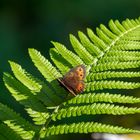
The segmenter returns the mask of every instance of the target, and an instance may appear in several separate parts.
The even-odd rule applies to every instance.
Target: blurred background
[[[34,48],[42,52],[45,57],[49,59],[49,48],[53,46],[49,41],[57,41],[65,44],[68,48],[72,48],[69,42],[69,32],[77,36],[77,31],[80,30],[86,33],[86,28],[89,27],[93,29],[93,30],[102,23],[106,25],[110,19],[117,19],[121,21],[127,18],[138,18],[140,15],[140,0],[0,0],[0,84],[0,102],[7,104],[18,111],[23,107],[16,103],[5,88],[2,82],[2,76],[3,72],[11,72],[8,62],[8,60],[12,60],[22,65],[26,70],[39,77],[38,72],[34,68],[32,63],[28,55],[28,48]],[[90,135],[84,135],[79,138],[80,140],[85,139],[91,139]],[[78,139],[79,135],[71,135],[71,139]],[[69,139],[65,137],[67,136],[63,136],[64,139]],[[61,135],[60,139],[63,137]]]

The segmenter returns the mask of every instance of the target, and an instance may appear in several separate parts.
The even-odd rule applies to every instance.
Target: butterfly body
[[[75,95],[83,92],[85,87],[84,80],[86,72],[85,67],[84,65],[79,65],[73,68],[67,73],[64,75],[64,77],[58,79],[58,80],[69,92],[75,96],[77,96]]]

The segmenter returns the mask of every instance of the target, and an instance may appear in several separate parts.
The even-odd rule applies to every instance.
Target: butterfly
[[[76,96],[78,94],[83,92],[85,87],[84,80],[86,74],[86,70],[84,65],[79,65],[73,68],[61,78],[58,79],[58,80],[64,87],[65,88],[73,95]]]

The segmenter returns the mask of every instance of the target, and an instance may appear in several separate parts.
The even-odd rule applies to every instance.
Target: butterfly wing
[[[82,93],[84,90],[85,85],[83,81],[80,81],[76,83],[73,90],[76,92],[74,93]]]
[[[67,86],[65,82],[64,84],[64,81],[62,79],[58,79],[58,81],[62,84],[64,88],[68,90],[69,92],[75,96],[76,96],[76,95],[71,87]]]
[[[86,73],[84,65],[80,65],[72,69],[67,73],[66,74],[64,77],[58,80],[61,84],[62,82],[62,85],[66,87],[74,96],[77,95],[74,93],[78,93],[77,94],[82,92],[83,92],[85,85],[84,87],[84,82],[83,80],[85,76],[85,72]]]
[[[76,67],[75,68],[75,76],[79,82],[80,81],[83,80],[85,77],[86,72],[85,67],[84,65],[80,65]]]
[[[73,77],[77,80],[79,81],[84,79],[85,78],[86,70],[84,65],[79,65],[73,68],[67,73],[65,75],[63,78],[64,79],[69,79],[67,78],[71,79],[69,78],[73,79]]]

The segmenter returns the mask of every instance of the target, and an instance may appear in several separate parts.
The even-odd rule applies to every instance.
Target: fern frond
[[[34,49],[29,49],[29,54],[34,64],[46,80],[42,81],[34,77],[19,65],[14,62],[10,61],[11,68],[14,74],[15,78],[9,74],[4,74],[4,81],[7,88],[16,100],[25,107],[25,109],[34,122],[38,129],[35,128],[29,129],[24,128],[20,122],[22,119],[4,106],[0,104],[1,112],[0,118],[3,124],[4,123],[20,137],[26,136],[28,140],[38,136],[38,138],[45,138],[51,135],[65,134],[70,133],[88,133],[95,132],[118,133],[140,133],[140,131],[128,129],[92,122],[81,122],[84,120],[80,120],[83,116],[87,116],[84,121],[89,121],[88,115],[93,116],[102,114],[121,115],[140,113],[140,108],[136,107],[128,107],[117,105],[114,103],[125,104],[130,104],[139,103],[140,99],[132,96],[126,96],[122,95],[122,91],[127,91],[140,88],[140,82],[138,81],[140,77],[140,73],[139,69],[140,65],[140,19],[132,20],[127,19],[121,23],[117,20],[110,20],[109,25],[109,29],[105,26],[101,24],[99,28],[96,28],[96,33],[88,28],[87,31],[87,35],[80,31],[78,33],[79,40],[74,35],[70,35],[70,41],[75,52],[70,51],[63,45],[57,42],[51,42],[55,47],[50,50],[50,56],[56,67],[51,64],[40,52]],[[71,90],[67,90],[68,85],[64,88],[58,81],[57,79],[63,77],[69,70],[78,65],[85,65],[86,73],[84,81],[84,93],[72,98],[68,95]],[[117,90],[118,94],[111,94],[112,90]],[[72,118],[76,118],[74,122]],[[22,122],[26,124],[25,120]],[[30,136],[27,132],[31,134]]]
[[[103,32],[107,34],[108,37],[114,40],[118,37],[108,29],[105,25],[101,24],[100,27],[100,28]]]
[[[14,62],[10,61],[9,61],[11,68],[16,78],[20,81],[31,90],[37,92],[39,92],[41,90],[42,86],[34,80],[34,78],[28,73],[23,69],[22,68],[22,67]]]
[[[90,41],[88,38],[83,32],[79,31],[78,34],[79,37],[82,44],[88,51],[88,52],[94,56],[100,56],[102,53],[102,51],[96,46],[91,42]]]
[[[103,56],[105,57],[101,59],[100,62],[100,63],[105,64],[110,62],[114,63],[112,62],[120,62],[118,63],[125,62],[131,62],[138,63],[139,65],[140,57],[140,53],[139,55],[135,55],[135,54],[134,52],[132,56],[132,52],[130,56],[130,52],[129,54],[125,53],[127,54],[123,53],[119,52],[121,51],[116,51],[116,53],[111,56],[109,53],[109,56],[107,52],[106,56]],[[124,55],[121,55],[122,54]]]
[[[132,71],[124,72],[120,72],[110,71],[107,71],[103,72],[91,73],[86,77],[86,81],[89,82],[97,80],[107,79],[112,78],[127,78],[140,77],[140,72],[130,72]]]
[[[125,41],[127,40],[120,40],[120,41],[116,43],[117,44],[113,47],[113,51],[114,50],[120,51],[118,50],[125,51],[133,51],[140,50],[140,46],[139,48],[140,44],[140,42],[136,41],[129,40]]]
[[[54,81],[58,78],[62,77],[62,76],[52,64],[46,59],[45,58],[45,57],[40,54],[41,53],[34,49],[29,49],[29,53],[31,58],[34,63],[34,64],[41,73],[46,79],[49,82],[51,82],[51,84],[55,92],[55,94],[59,97],[60,95],[60,98],[65,98],[66,96],[66,92],[64,90],[60,89],[60,86],[59,86],[57,81]],[[57,93],[60,92],[61,92],[61,94]]]
[[[86,88],[85,91],[88,92],[95,91],[96,90],[111,89],[132,89],[139,88],[140,87],[140,83],[133,82],[129,82],[117,81],[109,81],[105,80],[107,81],[100,81],[90,82],[86,84]]]
[[[2,123],[0,125],[0,139],[3,140],[8,140],[10,138],[12,140],[12,139],[16,140],[20,140],[23,138],[19,137],[21,136],[16,133],[6,125]]]
[[[81,43],[77,40],[75,36],[71,35],[70,36],[70,40],[73,47],[75,51],[85,63],[86,64],[88,64],[92,63],[92,62],[94,58],[86,49],[87,48],[83,47]]]
[[[102,93],[96,93],[98,94],[93,93],[89,93],[87,94],[83,94],[79,95],[72,99],[67,101],[68,104],[76,104],[87,103],[102,102],[117,103],[140,103],[140,98],[138,98],[131,96],[127,96],[119,94]]]
[[[135,27],[128,18],[127,20],[126,18],[126,20],[122,22],[122,24],[127,30]]]
[[[90,29],[88,27],[87,31],[90,41],[86,35],[79,31],[78,34],[80,41],[74,36],[70,34],[70,40],[73,47],[77,55],[68,50],[65,46],[59,43],[53,42],[55,49],[51,49],[50,54],[52,59],[59,70],[64,74],[71,68],[71,65],[74,66],[81,64],[86,64],[87,75],[86,76],[86,85],[85,92],[90,92],[85,95],[80,95],[66,102],[56,111],[52,114],[51,118],[54,122],[55,120],[64,118],[67,119],[67,117],[75,117],[84,115],[105,114],[114,114],[114,115],[139,113],[139,109],[133,108],[124,107],[107,104],[93,103],[96,102],[108,102],[115,103],[113,102],[122,103],[136,103],[140,102],[140,99],[133,97],[106,93],[95,94],[91,92],[97,90],[112,89],[135,89],[140,87],[140,82],[129,82],[128,78],[140,77],[140,74],[138,70],[140,66],[140,53],[138,52],[140,43],[135,41],[140,37],[133,37],[139,34],[135,32],[139,30],[139,23],[134,21],[127,20],[122,24],[118,21],[110,20],[109,25],[111,31],[103,25],[96,29],[97,35]],[[109,79],[110,78],[120,78],[117,81]],[[59,130],[58,129],[51,132],[57,134]],[[127,78],[124,82],[122,78]]]
[[[94,44],[95,42],[95,46],[96,45],[103,51],[105,51],[109,49],[107,45],[105,44],[103,40],[102,40],[97,36],[94,34],[92,30],[88,28],[87,31],[89,37],[93,42]]]
[[[114,56],[110,57],[106,57],[100,61],[103,63],[107,62],[111,62],[115,61],[113,62],[120,61],[120,62],[127,61],[125,62],[130,61],[137,61],[138,60],[139,62],[140,58],[140,57],[132,56]]]
[[[112,40],[112,39],[107,36],[101,29],[97,28],[96,29],[97,35],[100,36],[100,40],[101,39],[107,44],[111,44]]]
[[[4,105],[0,103],[0,120],[15,132],[21,136],[22,138],[23,139],[27,139],[25,140],[29,139],[29,140],[33,138],[37,129],[32,125],[21,117],[11,109]]]
[[[13,72],[16,78],[24,85],[29,88],[34,95],[36,95],[37,98],[47,106],[57,105],[57,104],[62,102],[62,99],[57,96],[56,95],[53,90],[52,91],[50,87],[49,89],[49,86],[42,81],[38,80],[40,79],[35,78],[29,73],[23,69],[20,65],[15,63],[15,62],[10,61],[10,65]]]
[[[60,108],[56,115],[56,113],[55,112],[52,116],[52,119],[53,121],[60,120],[63,118],[71,117],[75,117],[84,115],[88,115],[103,114],[121,115],[127,114],[131,114],[140,113],[140,108],[130,108],[122,106],[119,106],[111,104],[101,103],[103,104],[99,103],[93,103],[92,105],[88,105],[72,106],[61,109]]]
[[[120,25],[119,27],[115,24],[113,20],[110,20],[109,22],[109,26],[112,32],[116,34],[117,35],[121,35],[122,33],[119,29]]]
[[[77,55],[70,51],[63,45],[57,42],[52,42],[56,49],[62,56],[65,60],[69,62],[73,67],[79,65],[79,64],[83,64],[85,63],[81,60],[83,59],[79,59],[81,58],[77,56]]]
[[[55,126],[52,126],[47,129],[45,134],[43,134],[47,136],[54,135],[64,134],[73,133],[90,133],[94,132],[107,133],[121,133],[119,134],[128,133],[140,133],[140,131],[136,130],[128,129],[121,127],[116,126],[116,127],[109,125],[93,122],[83,122],[79,123],[74,123],[67,125],[67,124]]]
[[[64,74],[69,71],[69,70],[71,66],[71,65],[67,60],[62,57],[61,56],[58,51],[54,48],[51,48],[50,51],[50,56],[54,63],[58,68],[61,72],[63,74]]]
[[[140,66],[140,61],[129,61],[127,62],[109,62],[101,64],[96,65],[98,66],[93,66],[91,69],[92,72],[97,72],[109,70],[121,70],[135,68],[139,68]]]
[[[46,107],[42,105],[30,91],[31,90],[29,90],[23,85],[15,79],[9,74],[6,74],[5,72],[3,80],[4,78],[5,85],[10,92],[11,92],[13,97],[20,103],[25,106],[27,111],[33,119],[36,122],[34,123],[41,125],[39,124],[43,124],[45,123],[47,118],[49,117],[49,113],[47,112]]]
[[[53,67],[51,63],[44,57],[40,54],[41,53],[34,49],[29,49],[29,53],[31,58],[35,65],[41,73],[47,80],[48,81],[50,82],[62,76],[56,69],[57,68]]]
[[[139,57],[140,56],[140,52],[138,51],[117,51],[113,50],[115,51],[109,51],[107,55],[108,56],[124,56],[128,57],[129,56],[133,57],[134,56]]]

